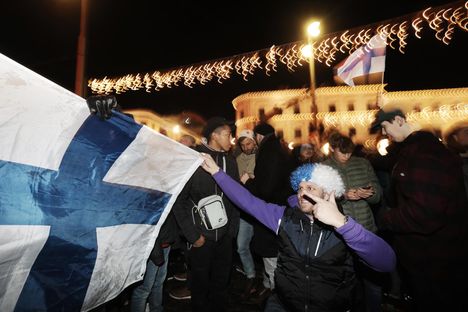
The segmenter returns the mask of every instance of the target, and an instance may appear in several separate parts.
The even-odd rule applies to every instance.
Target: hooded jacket
[[[227,233],[233,237],[237,234],[239,223],[239,211],[225,195],[223,195],[222,191],[211,176],[201,168],[198,168],[187,183],[174,204],[173,209],[177,222],[188,242],[192,244],[199,239],[201,234],[208,240],[217,241]],[[200,217],[196,212],[194,208],[202,198],[216,194],[222,197],[228,220],[227,224],[218,229],[212,230],[206,229]],[[227,174],[235,180],[239,181],[238,169],[235,159],[227,153],[215,151],[204,145],[199,145],[196,150],[210,155],[222,169],[225,161],[225,166]]]

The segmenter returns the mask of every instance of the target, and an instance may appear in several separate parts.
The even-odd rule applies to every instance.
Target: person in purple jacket
[[[298,195],[289,198],[290,208],[266,202],[252,195],[246,189],[223,172],[209,155],[201,154],[205,161],[201,167],[211,174],[224,193],[237,206],[253,216],[279,236],[279,251],[277,268],[275,272],[276,280],[276,293],[269,298],[264,311],[349,311],[353,305],[353,295],[356,285],[356,280],[353,263],[355,257],[376,271],[389,272],[395,268],[396,259],[393,250],[385,241],[366,229],[349,217],[343,215],[335,201],[335,197],[339,198],[344,192],[344,184],[338,172],[331,167],[321,164],[307,164],[299,167],[291,175],[291,185]]]

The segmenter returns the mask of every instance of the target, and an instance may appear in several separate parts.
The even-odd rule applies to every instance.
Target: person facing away
[[[373,213],[369,204],[376,204],[380,201],[382,190],[375,173],[369,161],[361,157],[352,156],[355,145],[349,137],[344,136],[337,132],[333,132],[329,137],[330,155],[322,164],[330,166],[338,171],[343,179],[345,186],[344,198],[340,203],[345,213],[353,218],[367,229],[375,233],[377,229],[374,219]]]
[[[186,146],[191,148],[195,148],[196,146],[196,139],[192,136],[188,134],[185,134],[180,137],[179,142],[180,143]]]
[[[241,209],[251,214],[277,235],[279,239],[278,265],[275,273],[276,279],[276,293],[269,298],[265,311],[346,311],[352,308],[352,299],[356,281],[353,265],[353,255],[357,255],[366,264],[376,270],[388,272],[394,270],[396,259],[392,248],[383,240],[363,227],[353,219],[342,214],[335,201],[335,196],[340,197],[344,192],[344,184],[338,172],[331,167],[321,164],[306,164],[296,169],[291,176],[291,186],[298,194],[289,198],[290,207],[283,206],[266,202],[252,195],[248,190],[224,173],[209,155],[202,155],[205,161],[202,166],[214,179],[229,198]]]
[[[296,168],[303,164],[310,163],[314,163],[319,162],[323,160],[323,156],[322,156],[320,151],[316,149],[314,145],[309,143],[304,143],[294,147],[291,153],[293,160],[293,164],[294,168]]]
[[[417,311],[468,311],[466,296],[468,292],[468,267],[466,263],[468,256],[468,203],[465,195],[460,158],[451,152],[430,132],[416,130],[413,125],[407,122],[404,113],[399,108],[391,107],[378,110],[371,126],[371,133],[380,130],[392,141],[401,143],[397,159],[392,171],[391,180],[393,187],[393,205],[382,217],[380,227],[393,233],[394,246],[401,264],[407,273],[409,285],[412,290]]]
[[[182,190],[173,207],[174,214],[186,240],[192,245],[188,252],[188,263],[191,276],[191,305],[193,311],[223,311],[227,309],[228,286],[232,262],[233,239],[237,233],[239,222],[239,212],[213,180],[202,168],[198,168]],[[215,117],[208,120],[202,133],[206,141],[195,149],[201,152],[210,154],[216,161],[233,179],[238,180],[238,169],[235,159],[227,153],[231,147],[231,128],[232,124],[222,117]],[[203,211],[198,212],[196,208],[200,200],[212,195],[217,195],[221,196],[227,218],[227,224],[213,230],[202,221]],[[222,210],[220,206],[216,205],[218,212]]]
[[[256,196],[266,201],[278,204],[286,204],[287,198],[293,193],[288,184],[287,179],[291,170],[290,157],[283,148],[272,126],[266,123],[260,123],[254,127],[254,131],[258,145],[258,149],[253,177],[246,174],[241,175],[241,181],[250,192]],[[262,285],[256,294],[257,300],[262,301],[275,287],[274,273],[276,266],[278,247],[277,237],[271,231],[258,221],[254,221],[254,235],[251,246],[253,251],[257,254],[262,257],[264,265],[263,281]]]
[[[252,217],[241,211],[240,214],[240,218],[239,231],[237,237],[237,249],[242,265],[243,272],[247,278],[243,292],[240,299],[244,300],[250,297],[250,295],[256,291],[255,284],[255,275],[256,277],[255,263],[250,248],[250,244],[254,234],[254,229],[252,223]],[[246,129],[241,131],[238,137],[238,145],[240,146],[241,152],[236,158],[240,176],[247,173],[252,179],[254,176],[254,172],[256,156],[257,146],[252,129],[251,130]]]

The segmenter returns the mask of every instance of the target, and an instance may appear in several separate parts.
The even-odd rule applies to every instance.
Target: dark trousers
[[[232,238],[228,235],[226,235],[216,242],[206,240],[204,245],[198,248],[192,247],[189,251],[189,261],[191,276],[191,299],[192,311],[225,311],[227,308],[229,279],[231,270],[232,258],[232,247],[233,249]]]

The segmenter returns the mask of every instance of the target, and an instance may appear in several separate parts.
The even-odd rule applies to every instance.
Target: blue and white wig
[[[325,192],[330,193],[335,190],[335,197],[338,198],[344,194],[345,190],[344,184],[342,179],[338,171],[331,167],[326,165],[315,163],[309,163],[299,167],[294,171],[292,173],[290,177],[291,187],[297,192],[299,188],[299,184],[304,181],[308,181],[316,184],[320,187],[324,189]]]

